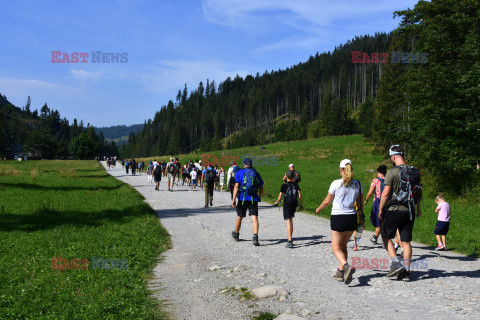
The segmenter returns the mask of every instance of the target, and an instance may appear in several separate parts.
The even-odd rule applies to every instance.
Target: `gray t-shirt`
[[[385,185],[392,187],[392,192],[390,196],[389,200],[399,194],[401,190],[401,181],[400,177],[401,167],[406,165],[402,165],[393,167],[387,171],[387,173],[385,177]],[[408,207],[407,207],[403,205],[393,205],[388,208],[388,210],[393,211],[409,211]]]

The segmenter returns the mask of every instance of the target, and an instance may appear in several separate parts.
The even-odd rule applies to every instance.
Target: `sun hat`
[[[343,159],[340,163],[339,167],[341,168],[345,168],[347,164],[351,164],[350,165],[352,168],[353,166],[350,160],[348,159]]]

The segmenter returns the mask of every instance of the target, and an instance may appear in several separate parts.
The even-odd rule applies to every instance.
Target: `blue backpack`
[[[385,186],[385,179],[383,178],[378,178],[378,180],[379,180],[381,184],[380,189],[380,194],[382,194]]]
[[[257,194],[259,187],[256,170],[252,168],[245,168],[243,182],[242,186],[242,190],[244,190],[244,197],[243,201],[245,201],[245,197],[247,196],[251,196],[252,197]]]

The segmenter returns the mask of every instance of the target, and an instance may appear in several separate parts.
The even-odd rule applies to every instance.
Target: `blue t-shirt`
[[[252,200],[252,197],[246,194],[244,199],[244,190],[242,190],[242,188],[244,181],[245,169],[240,169],[237,173],[235,177],[235,183],[239,183],[240,185],[237,195],[239,201],[252,201],[260,202],[260,198],[258,194],[254,195]],[[255,170],[256,178],[258,181],[258,187],[262,186],[264,183],[259,173]]]

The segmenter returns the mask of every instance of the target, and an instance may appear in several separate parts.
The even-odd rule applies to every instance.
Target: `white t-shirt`
[[[348,187],[343,186],[343,179],[339,179],[333,181],[329,189],[328,193],[333,194],[334,196],[331,215],[341,215],[356,214],[355,205],[355,201],[361,192],[363,195],[363,188],[361,184],[358,180],[352,180]]]
[[[193,169],[190,173],[191,179],[195,180],[197,176],[197,172],[194,170]]]

